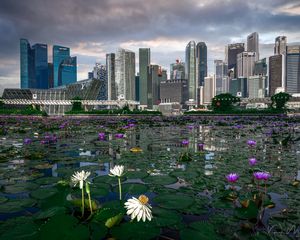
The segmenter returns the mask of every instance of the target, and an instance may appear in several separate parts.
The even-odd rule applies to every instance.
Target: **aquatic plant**
[[[138,222],[142,219],[144,223],[145,222],[147,218],[150,222],[153,216],[152,215],[151,207],[152,208],[148,202],[149,201],[148,197],[144,195],[140,195],[138,199],[134,197],[131,197],[133,198],[127,200],[124,205],[127,210],[127,215],[130,215],[132,221],[133,220],[134,220],[136,217]]]
[[[110,173],[109,176],[114,177],[118,177],[119,193],[119,199],[122,200],[122,193],[121,182],[121,178],[124,174],[124,166],[122,165],[115,165],[114,168],[110,169]]]

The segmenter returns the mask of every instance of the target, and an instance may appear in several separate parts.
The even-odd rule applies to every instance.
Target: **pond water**
[[[0,239],[106,239],[110,237],[116,239],[298,239],[300,235],[300,196],[299,192],[300,172],[300,118],[274,117],[194,117],[166,118],[149,116],[132,118],[124,117],[58,118],[20,117],[0,117]],[[152,208],[153,220],[145,222],[130,221],[126,213],[113,227],[106,227],[106,220],[124,211],[124,202],[132,197],[138,197],[142,194],[146,195]],[[81,199],[80,189],[71,185],[70,180],[73,173],[80,170],[90,171],[91,195],[96,204],[93,216],[80,217],[80,206],[74,206],[74,202],[69,199]],[[122,201],[119,202],[118,178],[108,176],[108,171],[116,165],[124,165],[126,174],[122,178]],[[267,181],[256,180],[252,173],[261,171],[270,173],[270,177]],[[228,182],[225,177],[230,173],[236,173],[240,176],[236,182]],[[257,162],[252,167],[249,163],[249,158],[256,158]],[[256,144],[252,146],[247,144],[248,140],[254,140]],[[105,133],[101,140],[97,133]],[[123,133],[121,137],[116,133]]]

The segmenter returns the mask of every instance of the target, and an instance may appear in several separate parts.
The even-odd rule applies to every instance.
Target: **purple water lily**
[[[98,132],[98,139],[101,140],[105,140],[105,133],[104,132],[100,132],[99,134]]]
[[[256,145],[256,141],[254,140],[248,140],[247,143],[249,147],[255,147]]]
[[[253,175],[257,180],[263,180],[267,181],[271,176],[268,172],[254,172]]]
[[[257,161],[257,159],[255,158],[249,158],[249,165],[252,166],[256,165]]]
[[[32,140],[29,138],[25,138],[23,142],[25,145],[28,145],[32,143]]]
[[[117,133],[116,135],[115,133],[115,137],[120,139],[121,138],[125,137],[123,136],[125,135],[121,133]]]
[[[183,146],[187,146],[189,144],[189,140],[184,140],[181,142]]]
[[[239,178],[239,175],[236,173],[231,173],[226,176],[227,181],[232,183],[236,182]]]
[[[199,151],[203,151],[204,149],[204,143],[199,143],[198,145],[198,149]]]

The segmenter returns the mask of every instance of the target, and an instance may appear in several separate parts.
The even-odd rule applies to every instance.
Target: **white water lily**
[[[110,169],[110,173],[109,176],[116,177],[114,176],[121,177],[122,177],[124,172],[124,166],[122,165],[115,165],[114,168]]]
[[[91,173],[87,171],[82,170],[81,172],[76,172],[72,175],[71,180],[75,187],[79,182],[79,186],[81,190],[82,188],[83,190],[84,182],[87,182],[89,185],[90,183],[87,179],[90,175]]]
[[[147,196],[141,194],[137,200],[134,196],[130,200],[129,198],[125,204],[125,208],[127,209],[127,215],[130,215],[132,220],[136,218],[137,218],[138,223],[142,218],[143,222],[145,222],[147,218],[150,222],[152,218],[151,206],[148,203],[149,200]]]

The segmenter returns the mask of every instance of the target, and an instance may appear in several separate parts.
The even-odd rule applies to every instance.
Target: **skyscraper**
[[[157,65],[149,65],[148,68],[147,92],[147,107],[150,109],[154,108],[153,107],[153,105],[158,105],[159,103],[159,98],[160,92],[159,94],[160,80],[160,67]]]
[[[233,44],[229,44],[226,48],[226,57],[225,61],[228,65],[228,71],[232,70],[233,72],[234,78],[238,77],[237,76],[237,55],[242,52],[244,52],[244,43],[237,43]]]
[[[224,93],[226,92],[225,87],[225,83],[224,78],[227,78],[227,70],[228,72],[227,66],[224,62],[223,60],[215,60],[214,62],[215,66],[215,70],[216,86],[216,95],[221,94],[219,93]]]
[[[150,64],[151,59],[150,52],[150,48],[140,48],[139,51],[139,93],[140,105],[146,106],[147,104],[147,91],[148,93],[147,85],[148,77],[147,72],[147,68]]]
[[[53,75],[54,83],[54,87],[57,87],[62,85],[62,83],[63,82],[59,82],[59,72],[60,64],[66,59],[70,57],[70,49],[66,47],[54,45],[53,48],[53,71],[54,71]],[[60,80],[62,81],[62,79]]]
[[[199,42],[196,47],[196,73],[197,85],[199,86],[203,86],[204,84],[204,78],[207,77],[207,47],[205,43],[206,42]]]
[[[108,87],[107,74],[107,70],[106,66],[100,63],[96,63],[93,69],[93,78],[99,80],[100,82],[100,87],[99,92],[97,98],[97,100],[108,100]]]
[[[216,90],[215,85],[216,87],[215,80],[215,76],[208,76],[210,77],[205,77],[204,88],[204,92],[203,90],[204,96],[204,104],[207,104],[211,103],[212,98],[215,97]]]
[[[77,82],[77,57],[69,57],[67,58],[66,58],[60,63],[58,71],[58,81],[59,85],[57,86],[62,86]],[[55,71],[54,72],[55,74]]]
[[[266,76],[267,74],[267,65],[266,58],[264,58],[260,60],[255,62],[254,71],[254,75],[259,75]]]
[[[269,58],[269,96],[271,96],[278,92],[278,89],[282,89],[282,63],[283,55],[275,55],[270,57]]]
[[[198,86],[196,78],[196,46],[195,41],[190,41],[186,47],[185,54],[185,62],[186,66],[185,71],[187,81],[188,79],[189,95],[189,99],[191,99],[197,103],[197,88]]]
[[[53,63],[48,63],[48,88],[52,88],[54,87],[53,72]]]
[[[35,74],[34,57],[34,51],[31,47],[30,44],[27,39],[20,39],[20,70],[21,88],[36,88]]]
[[[256,52],[242,52],[237,55],[237,77],[241,77],[248,78],[248,77],[253,75],[256,58]]]
[[[255,52],[256,54],[256,60],[260,59],[259,58],[259,36],[257,32],[255,32],[253,33],[249,35],[248,34],[247,41],[247,51],[250,52]]]
[[[274,50],[274,55],[285,54],[286,54],[287,38],[286,36],[278,36],[277,38],[276,36]]]
[[[116,78],[117,99],[134,100],[135,100],[135,53],[131,51],[120,48],[117,52],[116,57],[115,80]]]
[[[300,93],[300,45],[296,45],[298,46],[288,46],[287,49],[286,74],[287,78],[286,85],[286,90],[289,94]]]
[[[106,62],[107,76],[108,94],[108,100],[116,100],[116,92],[115,75],[115,54],[113,53],[108,53],[110,54],[106,54]]]
[[[170,79],[173,80],[185,79],[185,64],[178,59],[176,59],[176,63],[172,63],[170,66]]]
[[[34,44],[32,48],[34,52],[34,59],[35,79],[35,88],[42,89],[46,89],[49,87],[48,78],[48,48],[46,44]]]

